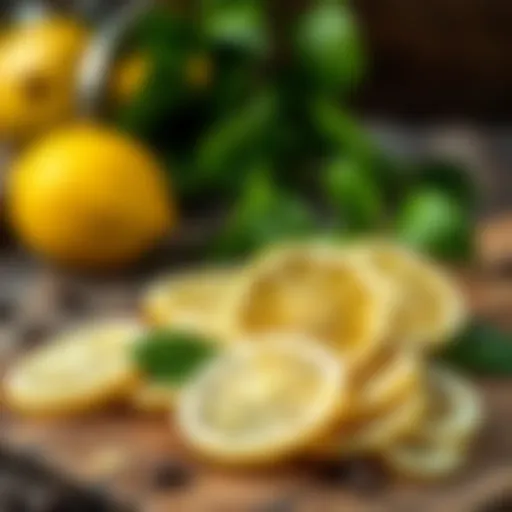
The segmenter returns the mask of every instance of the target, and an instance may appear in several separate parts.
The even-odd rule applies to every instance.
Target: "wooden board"
[[[56,468],[93,486],[101,485],[142,512],[184,511],[199,512],[242,512],[273,511],[296,512],[380,511],[385,512],[416,511],[484,512],[487,505],[504,493],[512,499],[512,381],[488,381],[479,382],[489,411],[489,421],[467,468],[459,476],[440,483],[421,485],[394,481],[378,487],[353,478],[351,484],[327,485],[319,479],[311,463],[285,468],[268,469],[258,473],[220,470],[192,460],[181,445],[167,417],[141,417],[127,410],[112,411],[107,414],[57,423],[29,421],[14,417],[3,411],[0,421],[0,441],[45,458]],[[481,232],[480,245],[483,259],[490,270],[467,271],[462,278],[475,311],[491,317],[503,325],[512,325],[512,220],[505,218],[485,225]],[[99,311],[118,311],[131,306],[139,278],[111,283],[100,282],[79,284],[93,301],[74,312],[77,318]],[[167,460],[183,460],[193,471],[189,485],[178,488],[161,488],[155,484],[155,466]],[[48,286],[44,293],[51,294],[51,288],[37,269],[15,258],[9,265],[6,259],[0,265],[0,278],[3,282],[18,275],[26,280],[14,279],[17,284],[25,282],[27,289]],[[52,320],[56,326],[69,317],[69,311],[61,317],[35,308],[31,316]],[[9,334],[15,341],[24,334],[15,328]],[[0,341],[6,341],[7,332],[0,330]],[[39,297],[39,307],[52,301]]]

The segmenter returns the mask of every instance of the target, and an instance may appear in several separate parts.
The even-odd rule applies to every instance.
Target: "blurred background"
[[[509,59],[512,43],[508,24],[512,16],[512,8],[507,1],[466,0],[432,1],[383,0],[378,2],[370,0],[354,0],[352,4],[364,29],[372,64],[364,87],[359,93],[357,103],[372,113],[415,120],[429,120],[441,118],[461,118],[493,123],[509,121],[512,114],[512,101],[510,93],[512,82]],[[1,6],[3,18],[25,9],[39,5],[49,6],[58,11],[71,13],[82,12],[98,21],[129,3],[127,0],[112,0],[108,2],[79,0],[63,0],[31,1],[5,0]],[[289,20],[309,2],[305,1],[282,0],[277,7]],[[162,0],[158,3],[178,3]]]
[[[509,148],[512,132],[508,127],[512,116],[512,74],[509,59],[512,43],[509,27],[512,16],[512,6],[507,1],[465,0],[413,0],[354,0],[352,4],[363,32],[370,63],[363,80],[350,102],[368,121],[376,137],[396,151],[417,153],[433,151],[454,154],[469,161],[486,193],[481,208],[484,213],[500,211],[507,207],[512,193],[512,176],[507,170],[512,163],[512,152]],[[143,5],[145,1],[112,0],[108,2],[80,0],[17,1],[5,0],[0,7],[0,16],[6,21],[18,17],[30,17],[49,8],[55,12],[82,16],[100,26],[130,3]],[[277,31],[305,8],[307,1],[283,0],[274,7]],[[159,1],[172,5],[192,3]]]

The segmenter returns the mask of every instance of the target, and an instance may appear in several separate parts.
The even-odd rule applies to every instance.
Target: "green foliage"
[[[478,202],[478,195],[475,184],[470,173],[466,167],[453,161],[437,159],[430,159],[418,163],[414,168],[418,186],[434,188],[447,193],[461,204],[468,208],[474,208]]]
[[[512,334],[504,332],[482,321],[474,321],[445,351],[440,357],[454,365],[477,375],[486,376],[508,377],[512,375]]]
[[[356,161],[342,157],[329,164],[323,175],[325,193],[337,214],[341,217],[342,224],[351,231],[360,232],[375,230],[378,226],[382,224],[385,217],[384,199],[370,171]]]
[[[132,46],[147,53],[151,70],[143,87],[130,104],[117,112],[118,124],[151,145],[168,166],[172,184],[185,209],[212,198],[222,204],[234,203],[228,214],[228,222],[214,247],[218,257],[245,254],[280,239],[314,234],[321,228],[310,204],[320,203],[330,207],[331,224],[350,234],[386,229],[411,246],[439,257],[453,259],[469,258],[472,250],[472,215],[478,197],[470,177],[461,166],[436,160],[411,162],[391,157],[377,145],[341,100],[361,81],[366,65],[363,38],[348,3],[341,0],[316,0],[276,38],[270,32],[271,4],[258,0],[200,0],[201,9],[188,18],[158,9],[142,20]],[[188,85],[185,71],[192,55],[206,55],[212,71],[206,86],[198,91]],[[255,170],[254,162],[264,163]],[[290,44],[280,44],[288,37]]]
[[[443,259],[454,260],[466,259],[471,255],[473,222],[468,213],[459,201],[447,193],[436,189],[427,188],[413,190],[405,200],[397,215],[395,230],[397,237],[403,242],[421,251]]]
[[[318,223],[311,209],[304,200],[276,186],[271,177],[271,169],[264,165],[252,169],[252,173],[244,188],[243,192],[232,211],[225,228],[221,234],[214,248],[214,253],[217,258],[228,258],[246,256],[271,244],[313,235],[318,232]]]
[[[319,2],[310,10],[304,13],[297,28],[296,41],[296,51],[298,60],[305,69],[310,80],[320,88],[334,94],[339,95],[341,91],[351,91],[360,83],[366,66],[364,49],[358,25],[350,8],[343,3],[325,0]]]
[[[352,115],[342,108],[337,102],[325,97],[318,97],[309,104],[311,122],[315,129],[326,141],[332,150],[338,152],[342,151],[346,155],[362,162],[372,162],[376,155],[376,148],[374,143],[365,131]]]
[[[266,24],[265,3],[259,0],[237,0],[236,2],[230,1],[203,1],[203,28],[207,38],[213,46],[229,47],[256,57],[262,57],[269,51],[270,39]]]
[[[185,20],[163,9],[155,9],[141,19],[137,30],[133,37],[132,46],[148,59],[148,75],[130,103],[120,108],[116,114],[117,123],[124,129],[145,140],[152,142],[164,125],[172,121],[175,111],[187,96],[186,67],[190,56],[199,46],[199,37],[193,26]]]
[[[232,195],[240,190],[241,185],[247,177],[244,171],[254,159],[265,153],[269,134],[274,128],[276,121],[276,99],[272,92],[266,91],[256,96],[243,108],[210,127],[206,133],[196,146],[196,165],[198,185],[209,186],[211,191],[217,189],[230,190]]]
[[[167,329],[163,329],[148,332],[134,345],[133,356],[136,364],[148,379],[158,382],[179,385],[184,383],[206,363],[216,355],[217,349],[214,342],[192,333]]]

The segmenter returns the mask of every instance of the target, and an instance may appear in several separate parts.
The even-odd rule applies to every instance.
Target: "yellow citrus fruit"
[[[384,460],[386,464],[393,472],[410,479],[429,480],[442,478],[452,474],[462,467],[467,458],[466,450],[459,447],[437,443],[431,440],[417,439],[411,437],[404,441],[394,445],[384,453]]]
[[[319,344],[306,338],[289,335],[270,335],[257,342],[235,344],[212,363],[186,386],[179,398],[177,419],[180,431],[186,442],[200,454],[223,463],[247,465],[282,461],[299,453],[329,430],[339,418],[343,408],[346,389],[344,367],[335,355]]]
[[[0,37],[0,136],[3,140],[18,141],[40,135],[57,124],[70,118],[75,112],[75,95],[77,72],[81,56],[89,40],[89,31],[75,21],[62,18],[50,18],[42,21],[16,27]]]
[[[3,382],[4,399],[9,407],[24,414],[42,416],[59,416],[86,412],[130,393],[137,383],[137,371],[132,362],[130,346],[138,337],[142,331],[138,325],[127,321],[111,321],[98,324],[84,326],[51,339],[44,346],[21,358],[6,375]]]
[[[321,442],[314,445],[309,453],[317,457],[324,458],[338,457],[342,455],[365,454],[377,454],[384,448],[395,443],[406,435],[415,430],[422,421],[426,405],[425,396],[421,393],[413,392],[399,402],[384,410],[344,422],[342,421],[335,431],[328,436]]]
[[[267,254],[250,266],[234,288],[232,297],[227,303],[227,310],[224,318],[228,325],[225,329],[236,337],[274,331],[289,331],[307,334],[333,349],[345,359],[356,365],[371,358],[386,338],[393,306],[393,293],[387,282],[376,272],[359,264],[356,259],[348,257],[343,250],[329,245],[309,244],[281,248]]]
[[[451,370],[443,366],[437,365],[430,369],[427,381],[427,405],[423,419],[416,429],[383,449],[383,458],[392,470],[410,478],[430,479],[443,477],[452,473],[461,467],[467,457],[468,445],[482,426],[484,415],[482,404],[477,392],[469,382]]]
[[[377,241],[355,246],[352,250],[359,261],[368,263],[369,267],[383,274],[395,284],[398,296],[395,319],[390,333],[391,339],[416,346],[432,349],[450,341],[466,320],[466,307],[460,290],[448,274],[435,263],[406,249],[385,241]]]
[[[170,411],[174,409],[179,391],[179,389],[169,385],[143,382],[138,386],[130,396],[129,402],[135,410],[144,413],[160,413]]]
[[[437,364],[429,369],[427,380],[428,398],[428,405],[426,417],[422,425],[421,433],[422,437],[447,444],[465,444],[474,437],[482,425],[485,416],[481,399],[477,391],[470,382],[447,367]]]
[[[391,406],[402,401],[412,394],[421,393],[424,380],[424,360],[415,352],[410,350],[391,347],[377,360],[372,364],[360,370],[353,378],[352,387],[354,395],[353,399],[355,404],[356,414],[364,417],[386,410]]]
[[[211,267],[188,271],[159,278],[144,292],[141,302],[141,308],[144,319],[152,325],[188,327],[202,331],[213,336],[222,336],[220,322],[221,308],[223,297],[228,293],[240,271],[237,267]]]
[[[147,150],[129,138],[108,129],[96,126],[79,125],[59,131],[41,140],[25,153],[14,165],[7,183],[8,212],[15,231],[26,245],[48,259],[69,265],[96,268],[111,267],[130,263],[166,234],[173,225],[175,214],[168,192],[168,186],[163,170]]]

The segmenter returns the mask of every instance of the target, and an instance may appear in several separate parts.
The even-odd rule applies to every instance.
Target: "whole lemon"
[[[89,40],[89,31],[74,21],[63,18],[50,18],[17,27],[3,34],[0,40],[0,138],[10,142],[19,142],[41,134],[49,128],[72,116],[75,110],[75,95],[76,77],[81,56]]]
[[[60,130],[40,140],[17,161],[8,177],[6,190],[8,213],[15,232],[28,247],[50,260],[68,265],[95,268],[107,268],[124,265],[140,256],[171,229],[176,218],[165,173],[150,152],[133,140],[110,129],[91,125],[78,125]]]

